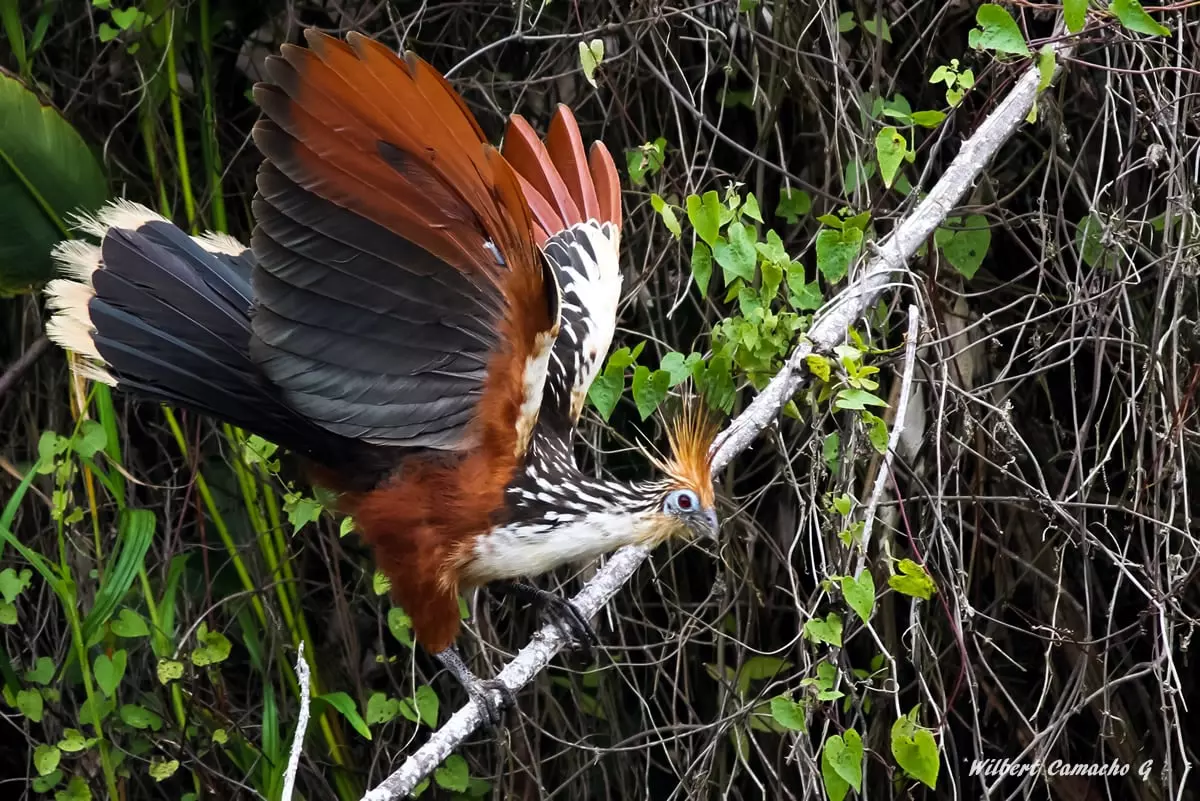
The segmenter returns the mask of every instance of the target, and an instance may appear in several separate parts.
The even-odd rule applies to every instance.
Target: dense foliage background
[[[585,462],[631,478],[646,470],[628,443],[660,437],[657,407],[667,387],[691,374],[713,403],[734,415],[778,367],[818,306],[846,283],[845,270],[900,219],[1032,62],[1063,71],[986,174],[843,351],[811,366],[831,372],[722,476],[724,539],[718,551],[664,547],[598,622],[606,645],[593,665],[563,659],[529,688],[499,742],[480,735],[439,771],[427,792],[447,797],[816,798],[854,786],[872,797],[1195,798],[1197,678],[1190,643],[1200,611],[1193,498],[1200,452],[1197,275],[1200,270],[1200,10],[1196,4],[1078,3],[802,0],[787,2],[321,2],[0,0],[0,273],[10,294],[47,277],[46,247],[66,234],[65,212],[121,195],[157,208],[184,227],[248,236],[257,155],[248,137],[257,115],[248,94],[266,56],[307,26],[368,32],[445,70],[494,138],[512,110],[543,128],[556,102],[572,105],[587,137],[604,139],[625,169],[624,298],[617,356],[584,422]],[[69,379],[66,358],[41,340],[44,306],[35,292],[0,303],[0,591],[0,791],[5,797],[276,798],[297,709],[295,646],[306,640],[318,697],[297,785],[305,797],[354,799],[386,774],[465,698],[411,642],[402,611],[390,609],[364,549],[262,442],[185,412],[139,404]],[[865,561],[874,581],[836,579],[855,575],[863,508],[880,467],[879,436],[893,421],[907,304],[922,310],[916,398]],[[463,639],[479,673],[493,674],[539,625],[531,612],[480,595],[465,599],[471,633]],[[1125,776],[972,776],[972,759],[1132,765]],[[1063,12],[1075,33],[1057,63],[1039,52],[1061,39]],[[590,569],[542,579],[571,593]]]

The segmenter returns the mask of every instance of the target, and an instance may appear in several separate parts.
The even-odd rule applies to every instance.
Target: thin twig
[[[31,343],[29,347],[0,376],[0,396],[4,395],[40,357],[49,348],[49,340],[45,335],[41,335]]]
[[[296,663],[296,674],[299,687],[299,703],[300,707],[291,749],[284,777],[284,784],[281,796],[282,801],[290,801],[293,792],[305,735],[310,713],[310,669],[304,657],[304,641],[300,641]]]
[[[1016,131],[1036,100],[1040,75],[1037,65],[1032,63],[1010,92],[964,144],[955,158],[929,193],[878,248],[855,282],[825,305],[802,341],[776,376],[720,436],[712,448],[713,472],[719,472],[749,445],[812,375],[802,367],[807,356],[816,351],[827,351],[844,341],[848,328],[864,315],[920,246],[949,215],[999,149]],[[389,801],[406,795],[478,728],[482,719],[474,703],[467,703],[391,776],[365,795],[361,801]],[[594,616],[615,595],[649,555],[648,549],[629,545],[615,554],[572,601],[586,618]],[[545,668],[565,643],[556,626],[547,623],[501,672],[497,678],[515,693]],[[1065,40],[1055,47],[1060,58],[1071,51]]]

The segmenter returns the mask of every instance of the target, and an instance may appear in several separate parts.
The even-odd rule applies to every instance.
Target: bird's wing
[[[561,331],[552,353],[542,409],[542,420],[566,433],[573,429],[581,413],[588,390],[607,355],[614,332],[622,284],[618,261],[622,217],[619,179],[612,157],[599,140],[586,153],[577,123],[569,108],[560,105],[553,117],[544,144],[525,119],[516,114],[511,118],[501,152],[519,175],[521,187],[533,213],[536,239],[557,275],[562,294]]]
[[[536,418],[559,316],[559,295],[554,275],[539,255],[528,206],[514,172],[487,140],[463,101],[436,70],[412,54],[402,57],[376,42],[352,32],[345,42],[308,30],[308,48],[285,45],[280,57],[268,60],[269,82],[254,88],[265,117],[254,129],[254,140],[266,159],[258,175],[253,239],[255,311],[250,353],[292,407],[330,432],[376,445],[461,450],[482,441],[520,456]]]

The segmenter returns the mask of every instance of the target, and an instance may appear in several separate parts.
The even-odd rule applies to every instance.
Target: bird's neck
[[[525,468],[507,489],[508,520],[476,538],[459,572],[464,584],[477,584],[543,573],[561,565],[587,560],[630,544],[659,541],[664,519],[658,512],[659,482],[625,483],[583,475],[576,467],[566,443],[538,442]]]

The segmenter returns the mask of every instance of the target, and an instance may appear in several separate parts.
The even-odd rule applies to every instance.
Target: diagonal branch
[[[815,352],[826,352],[843,342],[848,328],[867,312],[886,288],[901,275],[908,260],[952,211],[1002,145],[1013,135],[1036,101],[1040,76],[1037,64],[1030,65],[1009,93],[964,144],[937,184],[876,250],[857,280],[820,310],[805,340],[801,341],[778,374],[718,438],[712,449],[714,473],[728,465],[773,421],[785,404],[812,376],[803,366],[807,356]],[[406,795],[481,725],[482,717],[473,702],[459,709],[429,740],[403,763],[399,769],[363,797],[362,801],[391,801]],[[584,616],[593,617],[612,599],[649,555],[648,549],[629,545],[615,553],[572,601]],[[567,643],[556,626],[547,623],[501,672],[497,678],[515,692],[533,679]],[[1060,41],[1054,48],[1060,60],[1071,51],[1070,43]]]

